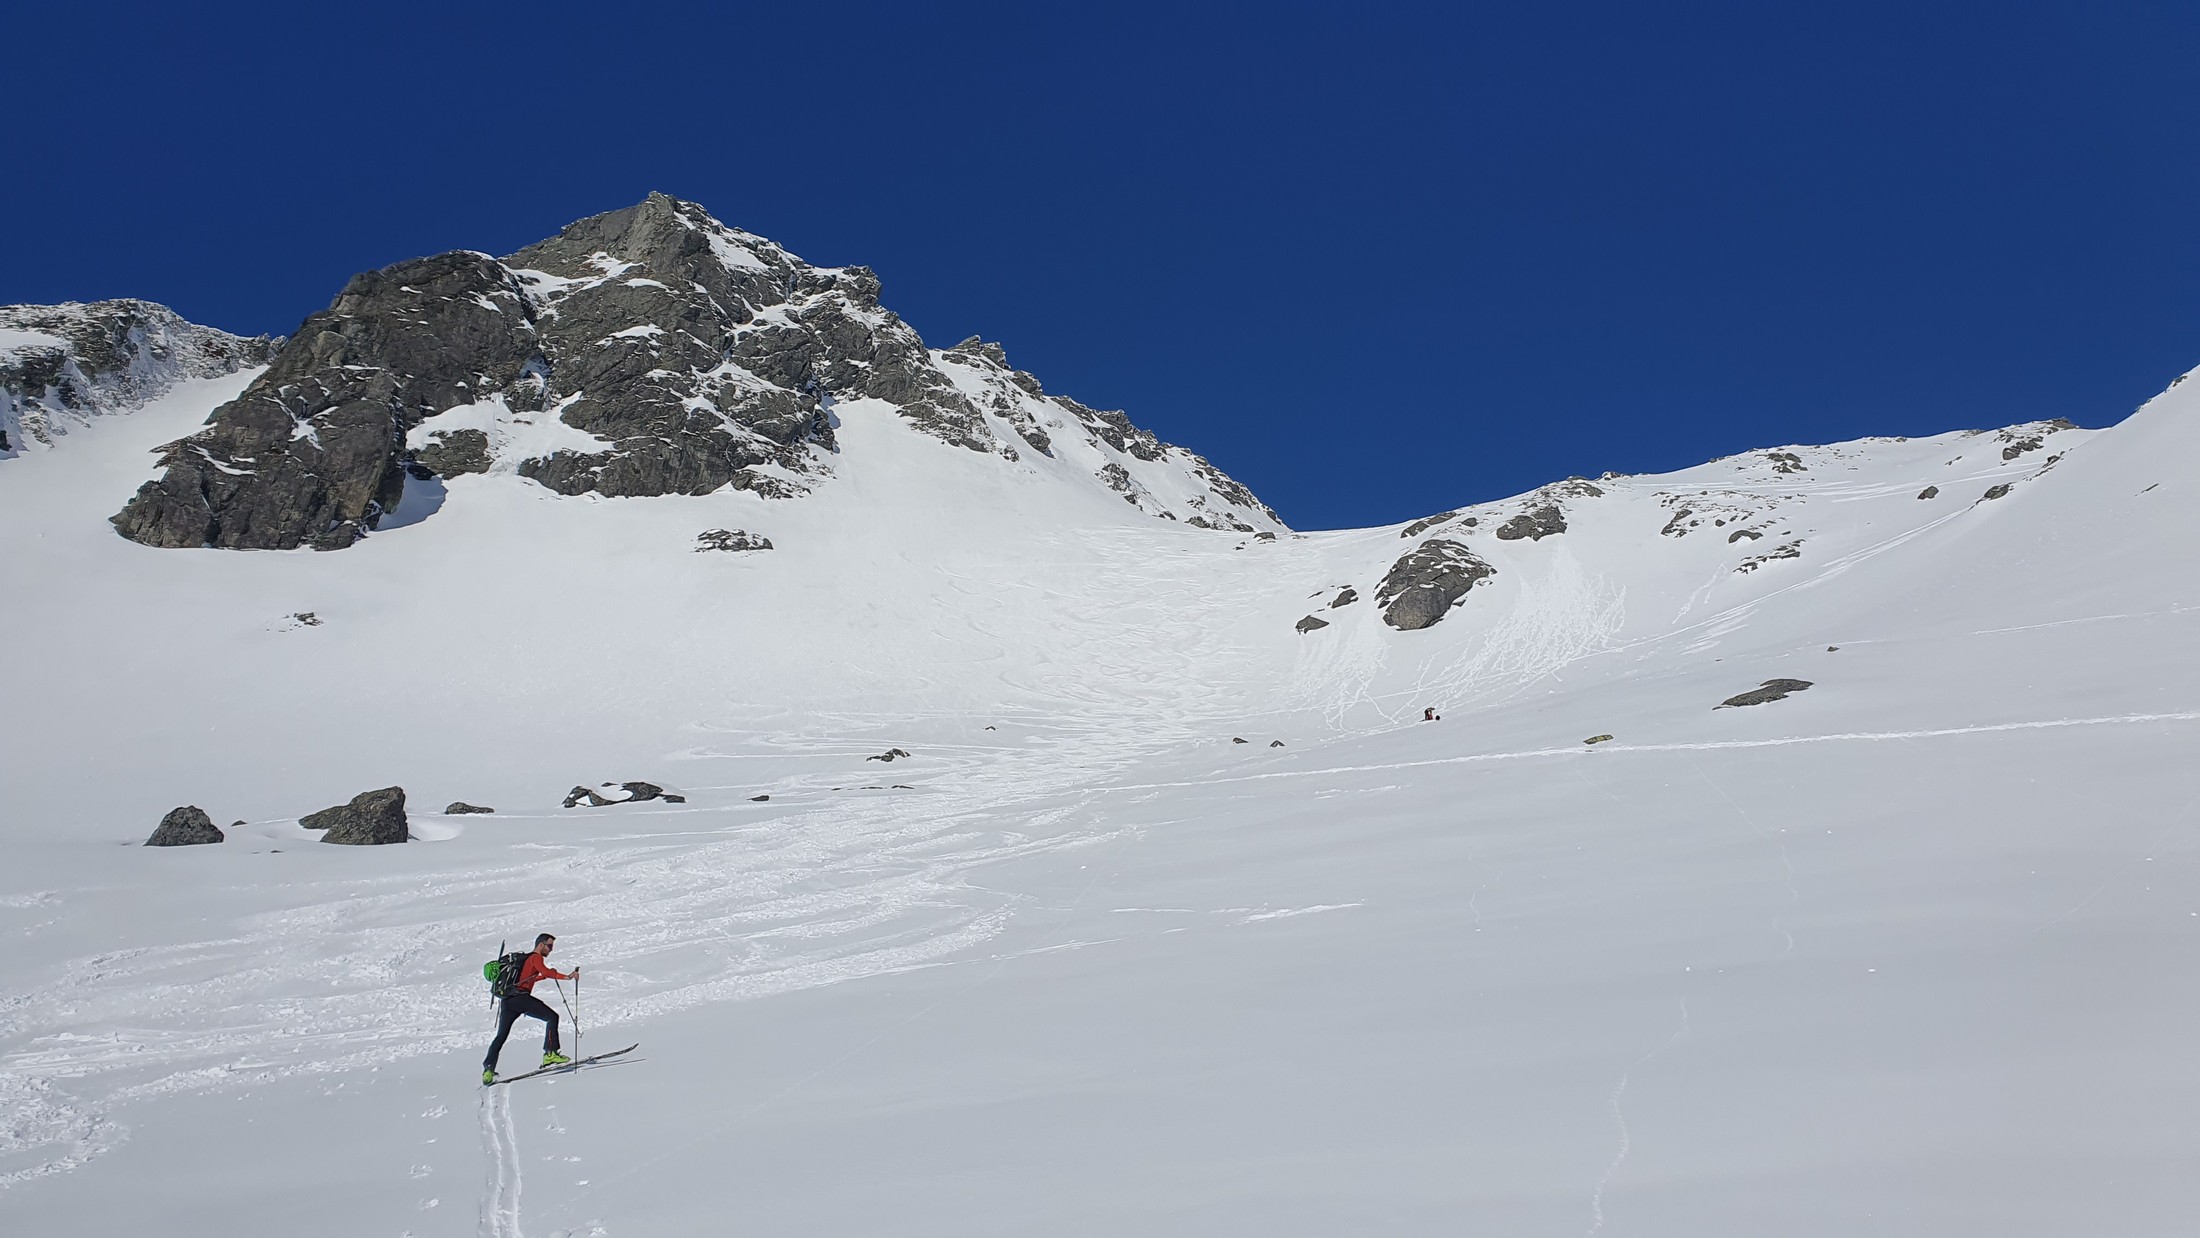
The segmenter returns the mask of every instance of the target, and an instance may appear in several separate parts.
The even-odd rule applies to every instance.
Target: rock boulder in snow
[[[448,805],[444,811],[448,815],[493,814],[496,810],[492,807],[473,805],[459,800]]]
[[[1303,634],[1330,626],[1327,621],[1312,615],[1307,615],[1295,623],[1295,628],[1299,633]]]
[[[564,799],[563,806],[567,808],[582,806],[600,807],[623,803],[642,802],[661,798],[670,802],[685,802],[684,797],[669,795],[658,785],[644,781],[628,781],[617,785],[622,795],[608,796],[586,786],[575,786]],[[606,788],[616,785],[611,783],[603,783]]]
[[[1759,687],[1726,699],[1717,708],[1753,706],[1783,699],[1792,693],[1808,689],[1813,686],[1811,682],[1787,678],[1778,678],[1765,681]]]
[[[319,811],[301,819],[300,824],[307,828],[325,830],[322,842],[345,845],[383,845],[407,842],[410,836],[403,788],[394,786],[362,793],[343,805]]]
[[[696,552],[715,551],[732,552],[773,550],[773,544],[768,538],[740,530],[715,529],[706,531],[698,535]]]
[[[1384,608],[1383,621],[1398,630],[1418,630],[1435,624],[1479,582],[1495,574],[1495,570],[1461,543],[1444,539],[1432,539],[1397,560],[1376,590],[1376,603]]]
[[[158,847],[198,845],[224,842],[225,836],[204,811],[195,806],[181,806],[167,813],[144,845]]]

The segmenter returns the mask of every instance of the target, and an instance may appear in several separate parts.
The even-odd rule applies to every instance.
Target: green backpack
[[[508,997],[517,991],[517,984],[529,952],[509,952],[485,964],[483,968],[484,975],[490,985],[492,995],[499,999]]]

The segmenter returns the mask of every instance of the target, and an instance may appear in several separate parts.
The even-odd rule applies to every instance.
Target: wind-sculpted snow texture
[[[163,305],[137,300],[113,300],[90,303],[0,306],[0,458],[52,446],[71,429],[101,415],[130,411],[166,393],[184,379],[217,377],[265,364],[278,342],[265,337],[245,338],[189,323]]]
[[[152,553],[106,527],[169,443],[270,387],[251,372],[191,380],[138,411],[73,429],[69,448],[0,462],[10,703],[0,715],[9,829],[0,908],[0,1228],[10,1233],[815,1234],[2171,1234],[2200,1210],[2189,1035],[2200,1001],[2181,983],[2200,924],[2200,669],[2189,563],[2200,544],[2200,384],[2183,384],[2107,432],[2055,426],[1755,451],[1673,474],[1573,480],[1386,529],[1280,535],[1213,477],[1111,417],[1047,398],[989,344],[927,354],[938,384],[867,395],[880,354],[828,381],[825,430],[744,471],[809,490],[798,502],[756,483],[601,502],[608,479],[707,466],[669,422],[526,421],[529,383],[570,411],[604,388],[551,369],[415,371],[371,391],[417,407],[503,383],[404,430],[419,467],[372,534],[342,554]],[[480,1090],[491,1016],[480,963],[546,929],[583,973],[578,1049],[644,1046],[618,1065]],[[525,303],[541,324],[586,282],[647,277],[595,267],[454,257],[443,277],[506,288],[419,309],[489,330]],[[299,817],[392,786],[411,804],[404,846],[321,846]],[[141,846],[178,804],[224,825],[218,846]],[[1438,597],[1474,575],[1424,627],[1385,621],[1410,587]],[[487,470],[433,455],[468,408]],[[660,789],[601,809],[559,807],[567,787]],[[1749,709],[1714,707],[1771,680],[1811,686]],[[340,447],[334,411],[284,442]],[[770,552],[695,553],[736,530]]]
[[[463,474],[517,473],[561,494],[624,497],[707,494],[727,487],[776,498],[804,496],[834,474],[836,405],[874,400],[935,440],[1016,465],[1026,451],[1067,463],[1150,515],[1243,532],[1280,527],[1272,511],[1200,457],[1160,442],[1124,417],[1047,395],[1032,375],[1010,369],[999,346],[970,341],[947,353],[929,351],[913,329],[879,303],[879,279],[865,267],[811,267],[768,240],[716,222],[701,207],[654,193],[640,205],[588,219],[502,260],[466,251],[410,261],[355,277],[328,309],[307,319],[264,375],[201,431],[166,448],[164,476],[147,484],[114,519],[123,536],[158,547],[346,548],[402,505],[408,481],[434,487]]]

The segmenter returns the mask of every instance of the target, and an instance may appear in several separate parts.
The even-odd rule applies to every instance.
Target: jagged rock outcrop
[[[144,845],[156,847],[199,845],[224,842],[225,836],[204,811],[196,806],[181,806],[167,813]]]
[[[1506,522],[1495,531],[1499,540],[1539,540],[1543,537],[1564,533],[1567,528],[1562,509],[1555,504],[1547,504],[1516,516]]]
[[[1294,625],[1297,632],[1303,634],[1330,626],[1327,621],[1312,615],[1306,615]]]
[[[345,804],[315,812],[299,820],[306,829],[325,830],[321,842],[342,845],[385,845],[407,842],[411,838],[405,807],[406,798],[403,788],[394,786],[359,794]]]
[[[699,206],[654,193],[639,205],[583,220],[503,260],[467,251],[414,260],[355,277],[328,309],[308,319],[243,396],[217,410],[207,428],[166,448],[162,473],[113,518],[122,535],[152,546],[340,549],[377,527],[400,500],[407,480],[502,471],[529,478],[559,493],[622,497],[707,493],[731,486],[773,499],[801,496],[833,475],[835,403],[874,399],[935,440],[1016,463],[1023,448],[1060,459],[1067,439],[1088,475],[1151,515],[1244,532],[1281,522],[1243,487],[1194,454],[1159,441],[1123,416],[1045,394],[1035,377],[1010,368],[999,345],[974,340],[937,352],[878,300],[879,280],[867,267],[813,267],[768,240],[718,222]]]
[[[1496,572],[1462,543],[1441,538],[1430,540],[1397,560],[1378,587],[1374,599],[1383,610],[1383,621],[1398,630],[1420,630],[1438,622],[1478,583]]]
[[[165,306],[133,298],[84,303],[0,306],[0,457],[53,445],[71,429],[101,415],[129,411],[165,394],[181,381],[219,376],[267,363],[278,342],[268,337],[242,337],[188,322]]]
[[[444,811],[446,815],[493,814],[496,810],[492,807],[473,805],[459,800],[448,805]]]
[[[1409,539],[1420,535],[1440,524],[1457,517],[1460,513],[1456,509],[1439,513],[1414,521],[1403,529],[1400,534],[1401,539]]]

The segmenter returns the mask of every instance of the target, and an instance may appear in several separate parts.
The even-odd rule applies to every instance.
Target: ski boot
[[[556,1050],[545,1051],[542,1061],[543,1068],[570,1064],[571,1059]]]
[[[484,1086],[491,1085],[496,1082],[496,1070],[492,1067],[484,1067],[482,1074],[482,1082]]]

